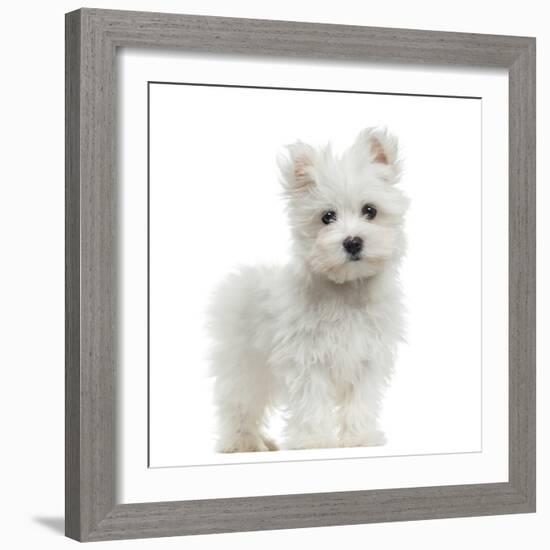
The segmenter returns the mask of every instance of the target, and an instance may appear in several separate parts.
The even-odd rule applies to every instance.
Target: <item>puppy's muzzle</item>
[[[343,246],[346,251],[350,256],[350,260],[359,260],[359,256],[363,248],[363,239],[359,237],[355,236],[356,237],[347,237],[343,242]]]

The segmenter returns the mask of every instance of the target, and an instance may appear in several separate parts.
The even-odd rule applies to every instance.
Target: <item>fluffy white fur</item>
[[[377,445],[386,442],[377,422],[383,393],[392,373],[396,346],[402,335],[401,308],[397,266],[404,252],[403,218],[409,202],[396,186],[400,173],[396,139],[384,131],[369,128],[341,155],[334,154],[329,146],[319,149],[301,142],[288,146],[288,153],[279,163],[293,237],[293,253],[288,265],[249,267],[229,276],[217,290],[210,310],[209,325],[214,343],[211,356],[212,373],[215,377],[215,400],[218,416],[218,451],[223,452],[267,451],[278,448],[266,433],[265,420],[269,407],[283,407],[286,422],[284,447],[292,449]],[[342,243],[347,237],[361,237],[364,245],[359,257],[351,258]],[[378,214],[370,220],[361,212],[365,204],[375,205]],[[336,220],[326,225],[321,219],[328,210],[336,213]]]

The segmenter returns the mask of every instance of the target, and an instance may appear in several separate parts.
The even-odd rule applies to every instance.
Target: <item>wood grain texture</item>
[[[70,137],[67,147],[67,272],[67,346],[67,415],[69,427],[67,435],[67,534],[78,539],[86,537],[114,507],[114,385],[116,352],[115,315],[114,303],[116,288],[114,273],[116,262],[114,223],[116,189],[114,155],[114,52],[101,32],[81,10],[67,15],[67,54],[69,59],[67,128]]]
[[[536,126],[535,109],[536,89],[535,66],[536,60],[534,40],[528,47],[524,48],[509,70],[509,467],[510,483],[522,494],[535,510],[536,469],[535,465],[536,445],[536,218]]]
[[[65,401],[65,500],[66,534],[76,538],[81,531],[80,516],[80,464],[78,448],[80,444],[80,288],[79,280],[80,274],[80,218],[79,207],[80,201],[79,150],[80,120],[79,116],[80,106],[80,14],[74,14],[66,19],[66,88],[65,107],[66,115],[65,130],[66,162],[65,185]]]
[[[489,66],[510,67],[517,58],[518,50],[530,43],[531,39],[522,37],[460,33],[310,23],[286,21],[264,20],[108,10],[85,10],[86,16],[93,20],[95,25],[102,27],[110,40],[119,45],[172,48],[215,53],[241,53],[255,56],[304,57],[343,60],[420,63],[456,64],[485,67]]]
[[[242,19],[85,9],[66,15],[66,535],[81,541],[317,526],[525,512],[535,511],[535,42],[533,38]],[[510,351],[509,483],[489,484],[190,501],[131,504],[115,504],[115,485],[116,277],[117,264],[116,237],[115,95],[114,66],[117,47],[171,48],[207,53],[313,59],[332,59],[338,62],[380,61],[385,63],[440,64],[508,68],[510,87],[510,267]]]

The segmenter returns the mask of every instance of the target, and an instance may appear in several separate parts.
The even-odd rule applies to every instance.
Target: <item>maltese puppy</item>
[[[209,314],[209,326],[212,338],[211,369],[215,378],[214,395],[218,418],[218,452],[245,452],[274,450],[278,447],[266,432],[266,416],[271,407],[281,407],[284,412],[285,426],[283,448],[301,449],[384,445],[385,438],[378,424],[382,394],[391,376],[397,345],[402,338],[401,303],[398,269],[405,247],[403,224],[408,201],[396,185],[400,175],[397,140],[384,130],[369,128],[360,133],[355,142],[341,155],[334,154],[329,146],[318,149],[300,141],[288,146],[288,154],[278,160],[293,240],[291,259],[286,266],[248,267],[230,275],[217,290]]]

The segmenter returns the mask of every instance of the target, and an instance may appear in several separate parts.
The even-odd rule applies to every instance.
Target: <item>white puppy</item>
[[[328,146],[319,150],[300,141],[288,147],[289,154],[279,161],[293,239],[292,257],[288,265],[277,267],[249,267],[229,276],[216,292],[210,312],[209,323],[214,344],[211,356],[212,373],[215,377],[215,400],[218,416],[218,450],[223,453],[273,450],[277,447],[265,432],[265,415],[271,406],[284,407],[286,423],[284,447],[292,449],[377,445],[386,441],[377,423],[382,394],[392,372],[395,353],[402,331],[398,265],[405,247],[402,221],[409,202],[396,186],[400,173],[396,139],[384,131],[369,128],[363,131],[352,146],[341,155],[335,155]]]

